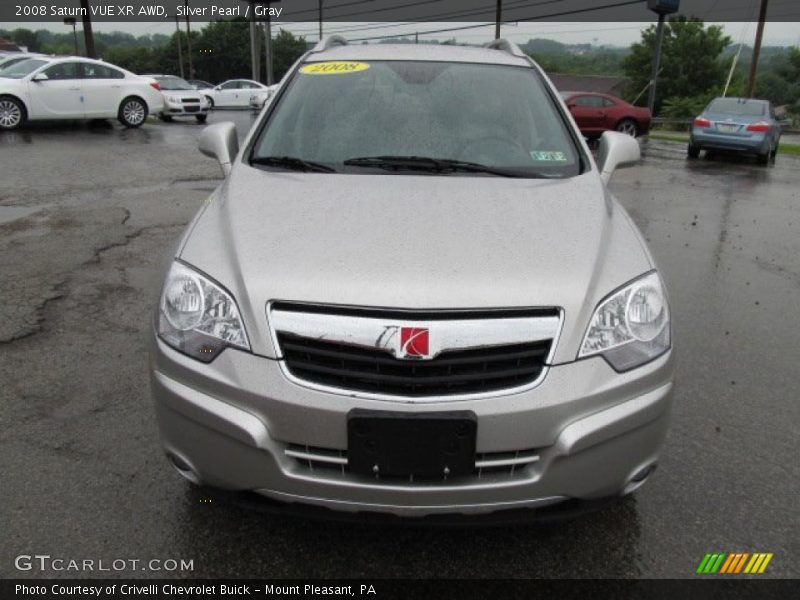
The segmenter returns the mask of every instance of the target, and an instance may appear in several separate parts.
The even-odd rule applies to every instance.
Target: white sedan
[[[163,110],[164,102],[159,86],[153,79],[142,77],[102,61],[72,57],[51,58],[47,57],[36,57],[18,63],[2,71],[0,75],[0,130],[16,129],[27,120],[74,119],[93,119],[116,118],[127,127],[140,127],[149,114],[158,114]]]
[[[256,81],[244,79],[234,79],[222,83],[211,89],[200,90],[208,99],[213,108],[232,107],[248,107],[250,104],[250,98],[254,93],[262,91],[267,91],[268,87]]]

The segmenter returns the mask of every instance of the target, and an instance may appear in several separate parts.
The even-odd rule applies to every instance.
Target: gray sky
[[[517,42],[523,42],[535,37],[553,39],[566,43],[592,43],[606,45],[627,46],[639,39],[641,29],[650,23],[617,23],[543,22],[529,23],[503,25],[502,36]],[[406,25],[401,24],[329,22],[324,24],[325,31],[331,33],[341,33],[350,39],[383,35],[415,34],[413,32],[466,26],[470,23],[418,23]],[[800,45],[800,22],[769,22],[765,24],[764,45]],[[152,33],[171,34],[174,30],[174,23],[170,22],[93,23],[95,31],[122,31],[137,35]],[[459,41],[467,43],[478,43],[492,39],[494,30],[493,25],[465,30],[422,35],[420,39],[446,39],[454,37]],[[742,39],[751,46],[755,36],[756,23],[720,23],[736,44]],[[308,40],[316,40],[318,36],[316,22],[282,25],[276,22],[275,31],[281,26],[295,34],[305,35]],[[64,32],[69,28],[57,23],[0,23],[0,29],[12,29],[20,27],[31,29],[47,29]]]

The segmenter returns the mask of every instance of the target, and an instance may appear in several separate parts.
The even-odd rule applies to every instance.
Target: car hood
[[[498,177],[328,174],[263,171],[239,163],[187,234],[179,257],[217,280],[235,295],[248,328],[254,351],[274,356],[266,325],[266,306],[270,299],[363,306],[431,309],[525,307],[560,307],[566,316],[558,355],[573,357],[597,301],[617,286],[653,268],[648,254],[624,210],[610,198],[595,171],[569,179],[515,179]]]

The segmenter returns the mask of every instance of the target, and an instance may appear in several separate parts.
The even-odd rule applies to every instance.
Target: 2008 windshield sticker
[[[324,62],[309,64],[299,68],[302,74],[322,75],[337,74],[345,74],[363,71],[369,69],[370,64],[361,62],[333,61]]]
[[[567,162],[568,160],[564,152],[556,151],[531,151],[530,154],[533,160],[543,162]]]

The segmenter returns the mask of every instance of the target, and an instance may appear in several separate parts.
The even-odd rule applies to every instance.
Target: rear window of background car
[[[766,103],[762,101],[745,101],[735,98],[717,98],[711,102],[706,110],[712,113],[723,113],[741,116],[764,116],[766,112]]]

